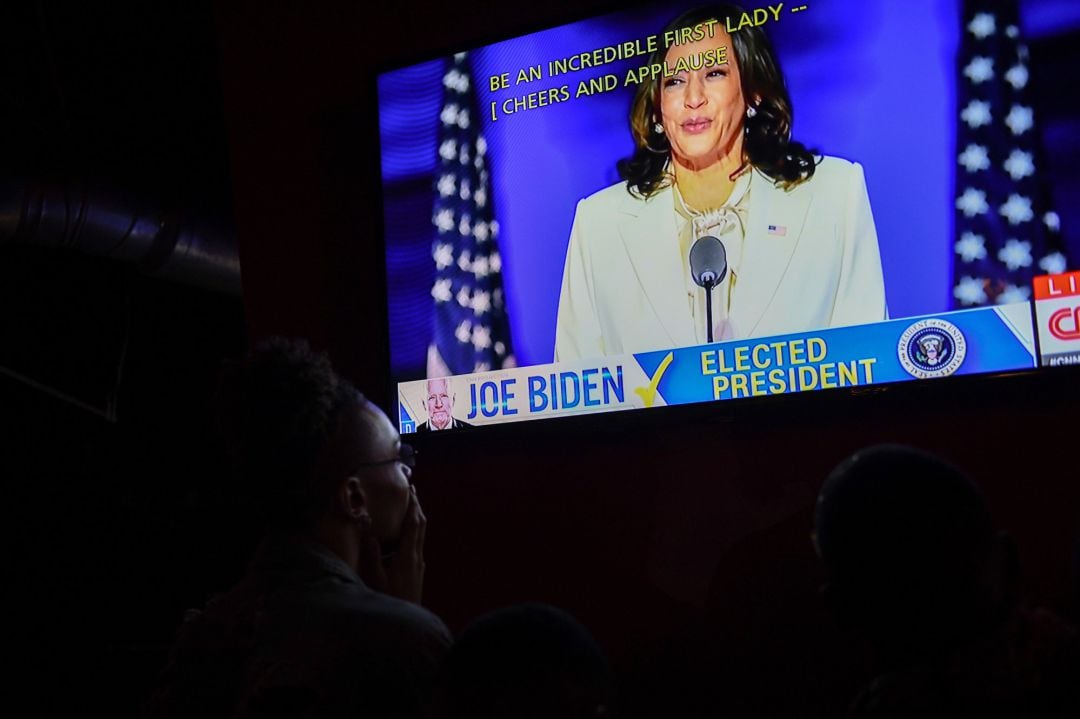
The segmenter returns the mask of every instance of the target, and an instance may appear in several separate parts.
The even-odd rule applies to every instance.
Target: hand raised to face
[[[373,589],[417,604],[421,601],[425,568],[423,553],[426,531],[426,519],[416,494],[415,487],[411,487],[408,506],[397,551],[389,557],[384,557],[382,550],[383,544],[371,530],[371,522],[361,523],[361,551],[360,576]]]

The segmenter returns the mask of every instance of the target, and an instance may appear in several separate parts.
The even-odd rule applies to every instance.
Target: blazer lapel
[[[742,265],[739,269],[737,283],[733,291],[730,314],[732,323],[741,337],[752,336],[764,313],[778,290],[802,231],[812,197],[805,183],[789,191],[776,187],[771,179],[755,170],[751,179],[748,225],[743,247]]]
[[[618,230],[634,268],[636,277],[627,279],[639,283],[668,337],[671,347],[697,344],[685,286],[685,279],[681,262],[671,190],[666,189],[645,201],[626,195],[621,204],[618,225]]]

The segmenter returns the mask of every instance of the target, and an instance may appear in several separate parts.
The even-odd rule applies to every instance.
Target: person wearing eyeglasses
[[[427,394],[425,403],[428,414],[428,420],[418,425],[416,432],[421,433],[451,429],[455,429],[472,426],[471,424],[453,417],[453,412],[456,396],[452,389],[449,378],[434,378],[427,381]]]
[[[265,715],[418,717],[451,637],[441,619],[419,605],[423,589],[426,518],[411,481],[417,458],[383,412],[333,371],[326,357],[312,352],[303,342],[276,339],[258,347],[223,383],[224,427],[244,479],[243,488],[252,508],[258,508],[268,530],[244,579],[186,622],[148,713],[152,716],[258,716]]]

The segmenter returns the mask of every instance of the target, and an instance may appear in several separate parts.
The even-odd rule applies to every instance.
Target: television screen
[[[828,0],[740,7],[666,2],[568,24],[382,73],[377,79],[391,359],[403,434],[550,417],[1019,370],[1080,361],[1078,281],[1046,162],[1033,86],[1033,68],[1016,3],[856,3]]]

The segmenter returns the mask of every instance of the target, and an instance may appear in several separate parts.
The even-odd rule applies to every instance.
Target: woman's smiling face
[[[745,114],[747,106],[743,96],[739,69],[728,33],[719,26],[713,37],[670,47],[665,58],[669,70],[674,70],[681,58],[689,66],[701,66],[704,53],[711,51],[719,55],[720,48],[727,48],[727,64],[708,66],[660,78],[660,102],[661,121],[671,146],[673,160],[687,168],[698,169],[710,166],[732,150],[743,131]]]

